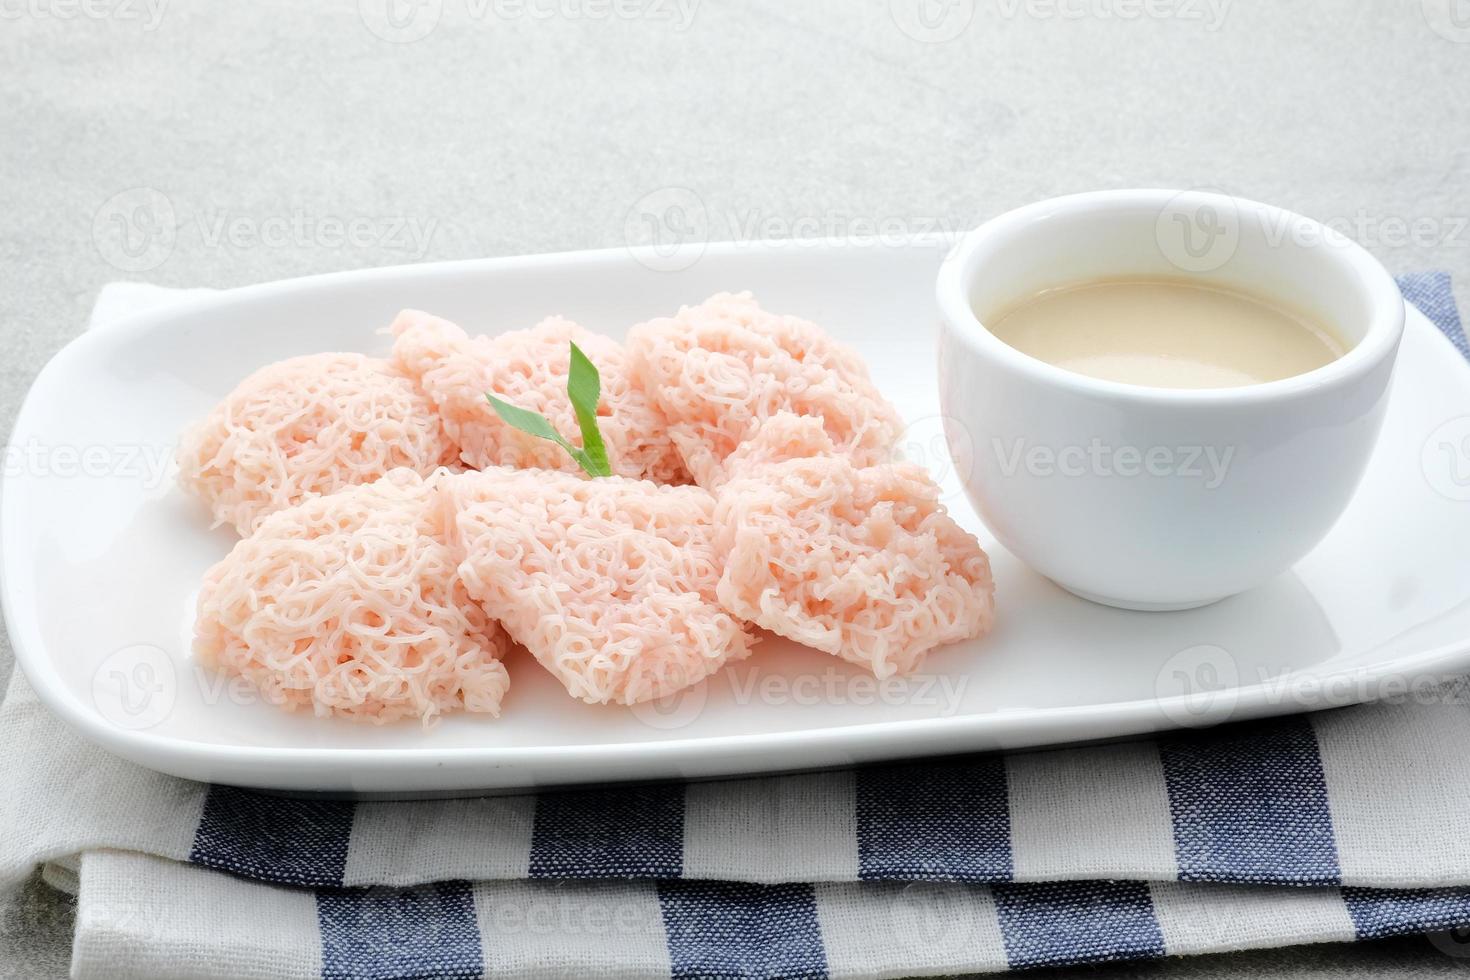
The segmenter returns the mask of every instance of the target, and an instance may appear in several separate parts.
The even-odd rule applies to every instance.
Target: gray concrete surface
[[[5,431],[40,365],[80,330],[98,286],[119,277],[182,285],[229,286],[332,270],[430,260],[618,245],[651,232],[709,238],[898,236],[966,227],[1016,204],[1068,191],[1138,185],[1221,188],[1329,219],[1363,241],[1395,272],[1438,266],[1470,282],[1470,16],[1447,0],[1335,3],[1324,0],[824,0],[733,2],[710,0],[368,0],[309,4],[178,0],[0,0],[0,332],[0,431]],[[1111,977],[1437,975],[1465,965],[1418,938],[1365,946],[1257,953],[1096,970]],[[71,906],[35,881],[0,910],[0,978],[64,975]],[[9,674],[10,651],[0,648],[0,678]]]

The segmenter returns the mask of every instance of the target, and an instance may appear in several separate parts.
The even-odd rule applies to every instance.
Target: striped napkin
[[[940,760],[822,774],[415,803],[363,803],[281,798],[173,779],[122,762],[78,739],[46,713],[18,672],[0,710],[0,883],[18,881],[40,863],[48,880],[79,895],[73,977],[152,978],[694,977],[888,977],[975,972],[1369,938],[1470,926],[1470,789],[1461,748],[1470,743],[1470,678],[1452,678],[1397,701],[1106,746]],[[1470,357],[1445,274],[1404,277],[1404,292]],[[169,294],[108,288],[97,317]]]

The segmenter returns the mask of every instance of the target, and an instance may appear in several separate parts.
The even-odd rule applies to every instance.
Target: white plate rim
[[[1309,667],[1269,681],[1222,690],[1221,707],[1199,710],[1188,695],[960,716],[886,721],[797,730],[616,743],[554,746],[360,748],[278,747],[204,743],[112,726],[64,686],[52,665],[33,617],[20,615],[18,584],[28,579],[22,556],[0,547],[0,599],[19,669],[23,670],[42,703],[82,736],[118,755],[160,771],[193,779],[206,771],[231,775],[241,784],[268,788],[304,788],[307,778],[337,766],[374,774],[369,789],[389,789],[430,762],[457,772],[484,771],[486,785],[534,785],[527,781],[504,783],[493,773],[534,767],[564,772],[567,784],[592,781],[582,774],[602,771],[608,778],[632,778],[605,767],[616,761],[618,770],[662,772],[646,778],[670,778],[685,770],[696,773],[782,772],[809,766],[750,766],[757,759],[796,743],[809,755],[836,749],[854,762],[976,751],[972,746],[1004,732],[1006,747],[1024,748],[1136,736],[1167,730],[1328,708],[1363,702],[1358,694],[1372,683],[1344,684],[1345,697],[1296,698],[1284,710],[1274,694],[1283,684],[1306,681],[1323,693],[1342,681],[1371,681],[1399,671],[1449,671],[1470,664],[1470,637],[1412,653],[1342,667]],[[363,269],[278,280],[171,303],[166,309],[141,312],[99,331],[83,333],[59,351],[38,373],[17,415],[10,439],[11,452],[33,433],[36,393],[93,345],[120,341],[148,330],[161,318],[207,312],[219,303],[288,297],[291,293],[349,286],[370,279],[488,273],[575,262],[625,262],[647,250],[650,260],[668,262],[668,255],[648,250],[617,248]],[[17,494],[5,491],[23,478],[9,475],[0,483],[0,541],[12,540],[23,517]],[[1410,304],[1410,329],[1433,334],[1470,389],[1470,366],[1449,340]],[[702,255],[729,255],[791,245],[754,241],[697,245]],[[951,242],[946,236],[913,244],[943,248]],[[433,790],[442,780],[423,781],[403,788]],[[273,779],[263,782],[250,774],[269,769]],[[1176,719],[1186,712],[1193,720],[1187,727]]]

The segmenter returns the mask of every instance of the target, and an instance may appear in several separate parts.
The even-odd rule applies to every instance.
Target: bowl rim
[[[1404,330],[1406,312],[1401,292],[1385,267],[1362,246],[1320,222],[1284,208],[1214,192],[1149,188],[1085,192],[1042,200],[1002,213],[965,234],[946,255],[936,279],[936,300],[944,329],[973,352],[1035,382],[1120,403],[1186,406],[1253,405],[1301,396],[1350,384],[1394,357]],[[1362,338],[1340,357],[1311,371],[1268,382],[1224,388],[1175,388],[1139,385],[1088,376],[1057,366],[1011,347],[988,329],[970,305],[970,287],[975,277],[971,265],[976,252],[1038,223],[1086,213],[1135,212],[1141,207],[1161,210],[1185,195],[1200,202],[1254,215],[1272,227],[1286,227],[1285,222],[1312,230],[1310,243],[1283,241],[1281,248],[1325,249],[1364,285],[1368,304],[1368,326]],[[1181,268],[1178,278],[1188,280],[1198,275]]]

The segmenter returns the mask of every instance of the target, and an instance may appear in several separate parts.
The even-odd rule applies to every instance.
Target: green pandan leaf
[[[604,441],[598,428],[597,411],[600,398],[600,376],[597,369],[576,344],[572,343],[567,391],[577,419],[587,462],[582,463],[584,469],[595,476],[612,476]]]
[[[508,403],[487,392],[486,397],[500,418],[511,426],[532,436],[554,442],[563,448],[585,472],[594,477],[612,476],[604,442],[597,424],[597,407],[600,400],[600,376],[598,370],[574,342],[571,346],[567,392],[579,425],[583,447],[578,448],[565,439],[544,416]]]

